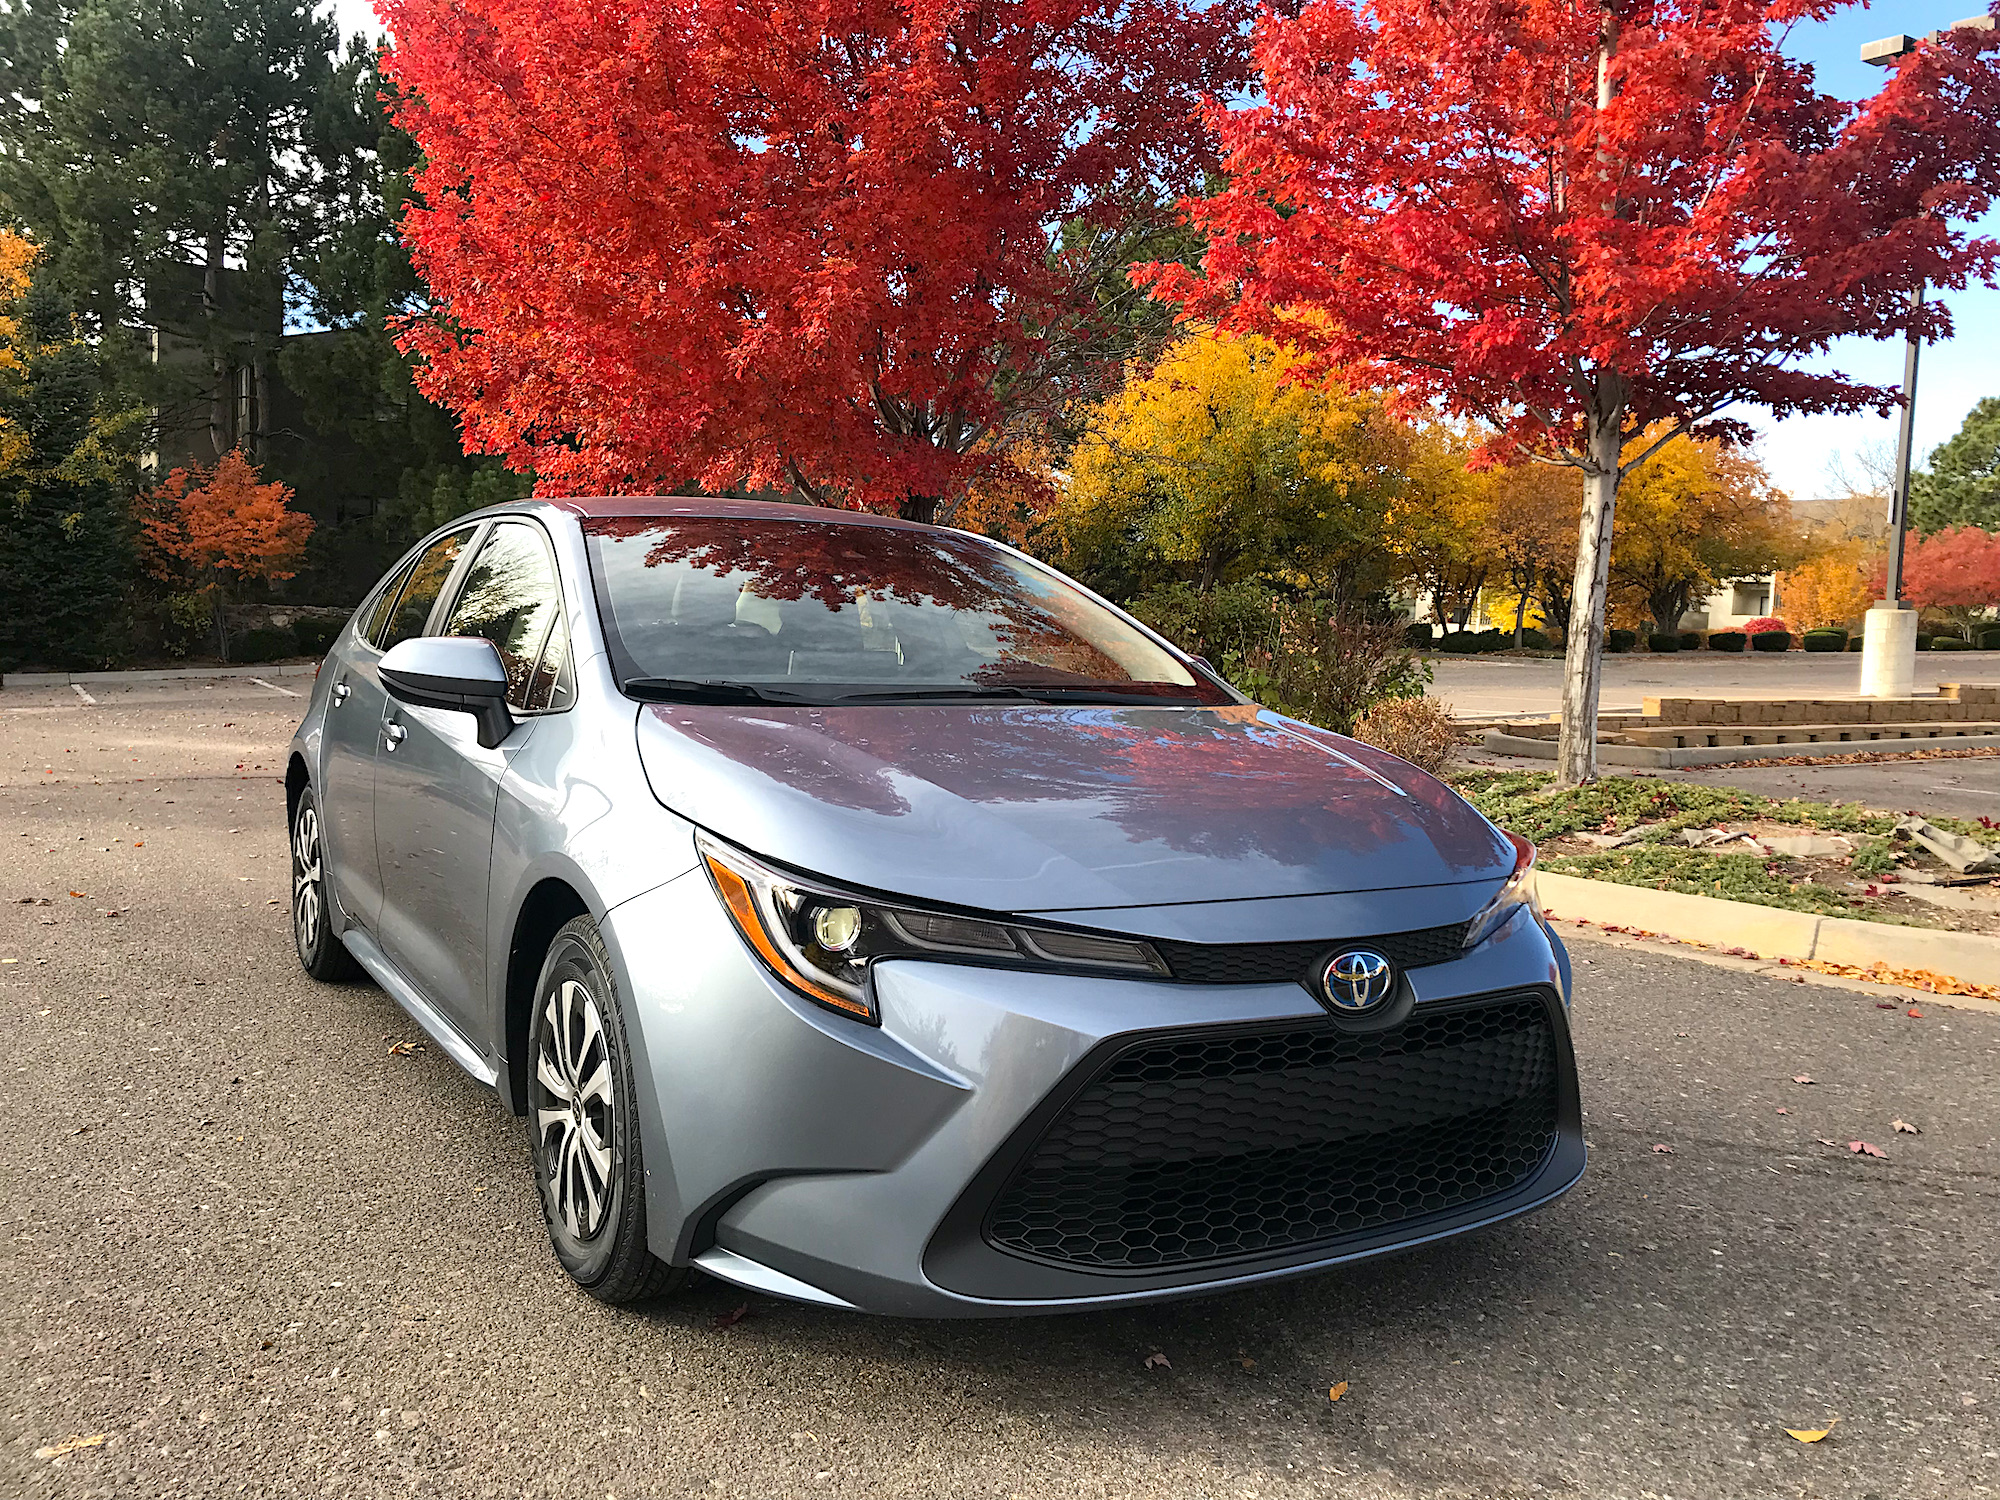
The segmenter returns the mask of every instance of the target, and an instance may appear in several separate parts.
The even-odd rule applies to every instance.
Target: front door
[[[383,899],[374,810],[377,772],[389,703],[376,666],[390,645],[422,632],[441,591],[473,532],[465,528],[430,543],[378,596],[375,607],[357,628],[358,637],[338,656],[324,720],[320,792],[323,828],[335,898],[345,919],[375,932]]]
[[[489,871],[500,780],[534,726],[529,718],[495,748],[481,748],[471,714],[404,704],[390,700],[382,753],[377,762],[375,829],[384,892],[379,929],[386,954],[480,1051],[491,1054],[500,1044],[486,1010]],[[520,715],[536,711],[536,665],[559,609],[551,551],[538,525],[505,519],[495,524],[475,556],[439,633],[493,639],[509,671],[511,710]]]

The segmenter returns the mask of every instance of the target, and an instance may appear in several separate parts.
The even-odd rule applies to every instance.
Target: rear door
[[[477,1048],[493,1050],[486,1008],[486,925],[493,827],[501,778],[532,730],[532,719],[567,689],[560,635],[560,597],[552,548],[538,523],[502,518],[484,536],[436,634],[485,637],[497,646],[510,678],[509,708],[521,722],[500,746],[479,746],[471,714],[389,702],[376,784],[375,829],[384,892],[379,928],[385,953]]]
[[[320,788],[323,834],[328,850],[335,897],[343,914],[373,932],[377,926],[382,892],[375,826],[374,797],[388,699],[377,672],[380,658],[390,645],[421,632],[474,531],[468,527],[434,540],[385,587],[358,631],[359,636],[336,660],[324,723]]]

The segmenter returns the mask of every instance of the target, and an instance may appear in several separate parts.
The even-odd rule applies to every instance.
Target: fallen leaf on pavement
[[[1651,1148],[1652,1152],[1659,1154],[1673,1154],[1673,1146],[1662,1143],[1656,1143]]]
[[[1811,1076],[1803,1074],[1793,1075],[1792,1080],[1795,1084],[1806,1085],[1811,1085],[1816,1082]]]
[[[89,1435],[74,1437],[57,1444],[46,1446],[36,1450],[35,1457],[44,1459],[59,1457],[80,1449],[100,1446],[107,1441],[109,1433],[98,1433]]]
[[[87,894],[83,892],[75,890],[71,890],[67,893],[73,898],[82,899],[87,899]]]
[[[1832,1147],[1839,1144],[1832,1139],[1821,1137],[1814,1137],[1815,1142],[1821,1144]]]
[[[730,1312],[717,1315],[713,1324],[718,1331],[735,1326],[750,1314],[750,1305],[746,1302]]]
[[[1848,1150],[1852,1153],[1882,1159],[1887,1159],[1887,1153],[1870,1143],[1863,1141],[1856,1140],[1848,1142]]]
[[[1776,1113],[1781,1114],[1789,1114],[1790,1110],[1787,1108],[1782,1106],[1777,1108]]]
[[[1157,1351],[1148,1355],[1144,1362],[1144,1368],[1171,1368],[1170,1360],[1164,1353]]]
[[[425,1042],[405,1040],[397,1042],[391,1045],[389,1052],[394,1055],[405,1056],[412,1056],[417,1055],[427,1050]]]
[[[1349,1382],[1342,1381],[1329,1388],[1329,1401],[1338,1402],[1347,1392],[1349,1388]]]
[[[1826,1438],[1838,1423],[1839,1417],[1831,1418],[1824,1429],[1785,1429],[1787,1435],[1802,1443],[1816,1443]]]
[[[1919,1009],[1912,1007],[1905,1012],[1909,1017],[1921,1019],[1924,1013]]]
[[[1887,1010],[1897,1009],[1899,1007],[1893,1002],[1877,1002],[1876,1008]]]
[[[1892,1130],[1897,1133],[1906,1133],[1914,1135],[1922,1133],[1920,1128],[1913,1123],[1897,1118],[1892,1121]]]
[[[1254,1369],[1256,1365],[1255,1359],[1247,1356],[1239,1356],[1239,1363],[1243,1369],[1248,1370]]]

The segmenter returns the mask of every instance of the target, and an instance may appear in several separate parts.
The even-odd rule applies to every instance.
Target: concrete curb
[[[9,673],[0,678],[0,690],[15,688],[61,686],[76,684],[138,682],[197,679],[307,676],[317,675],[319,662],[179,669],[84,672]]]
[[[1544,907],[1563,919],[1640,929],[1717,948],[1739,948],[1763,958],[1806,959],[1865,967],[1878,963],[1901,970],[1925,970],[1969,983],[2000,983],[2000,937],[1959,933],[1815,915],[1753,904],[1537,871],[1537,892]]]
[[[1674,748],[1605,744],[1598,744],[1597,755],[1600,763],[1655,769],[1669,769],[1730,764],[1737,761],[1792,757],[1815,758],[1947,748],[2000,748],[2000,735],[1959,735],[1910,738]],[[1487,731],[1483,736],[1483,748],[1492,753],[1555,760],[1558,741]]]

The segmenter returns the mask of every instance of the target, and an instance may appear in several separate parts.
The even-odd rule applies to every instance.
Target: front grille
[[[1509,997],[1434,1013],[1419,1012],[1390,1032],[1354,1035],[1328,1024],[1142,1041],[1112,1058],[1065,1107],[1003,1188],[986,1220],[985,1238],[998,1248],[1075,1266],[1114,1269],[1165,1267],[1307,1246],[1470,1205],[1520,1186],[1536,1171],[1556,1139],[1559,1106],[1557,1041],[1545,1003],[1534,995]]]
[[[1222,984],[1308,981],[1314,960],[1335,952],[1344,940],[1214,945],[1155,939],[1153,945],[1166,961],[1175,979],[1192,983]],[[1448,961],[1461,955],[1468,922],[1352,941],[1380,951],[1400,968],[1411,968]]]

